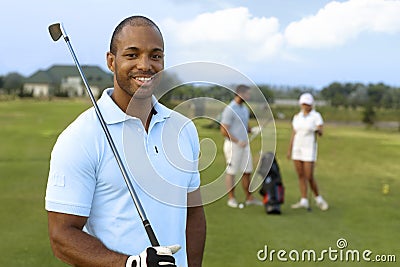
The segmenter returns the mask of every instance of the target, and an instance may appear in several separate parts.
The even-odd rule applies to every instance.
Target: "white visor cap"
[[[309,93],[304,93],[300,96],[299,100],[299,104],[301,105],[303,104],[312,105],[314,104],[314,100],[313,96]]]

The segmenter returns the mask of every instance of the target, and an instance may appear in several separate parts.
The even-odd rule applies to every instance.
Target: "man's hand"
[[[173,245],[170,246],[149,247],[145,250],[139,255],[134,256],[130,256],[127,260],[126,267],[144,267],[175,266],[175,260],[172,255],[178,251],[181,247],[178,245]]]
[[[248,144],[248,142],[246,141],[238,141],[237,144],[241,147],[243,148],[247,146]]]

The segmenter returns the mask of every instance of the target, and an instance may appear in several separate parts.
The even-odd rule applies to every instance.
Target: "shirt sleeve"
[[[320,126],[324,124],[323,118],[322,117],[320,113],[318,112],[316,112],[315,121],[316,126]]]
[[[188,125],[189,136],[191,137],[191,145],[193,149],[193,162],[195,162],[196,166],[195,165],[195,170],[189,183],[188,190],[188,192],[192,192],[199,188],[200,186],[200,174],[198,168],[198,162],[200,154],[200,147],[198,135],[197,130],[192,121]]]
[[[226,106],[222,113],[221,120],[221,124],[230,125],[232,124],[233,116],[234,113],[230,105]]]
[[[60,135],[51,153],[50,167],[46,192],[45,203],[46,210],[51,211],[88,217],[89,216],[96,183],[95,172],[95,164],[93,164],[92,155],[87,149],[87,143],[82,142],[82,136],[80,136],[69,127]]]

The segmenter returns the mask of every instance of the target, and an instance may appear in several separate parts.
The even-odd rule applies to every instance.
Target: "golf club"
[[[118,165],[126,184],[128,189],[145,229],[149,239],[152,246],[159,246],[159,243],[152,228],[133,186],[130,180],[127,172],[125,168],[109,131],[102,115],[91,90],[86,78],[82,70],[65,30],[61,23],[54,23],[48,27],[51,36],[54,41],[58,41],[62,37],[63,37],[68,47],[85,86],[88,94],[94,107],[97,117],[99,120]]]
[[[274,118],[270,118],[268,119],[261,124],[260,124],[257,126],[254,127],[258,127],[258,130],[254,133],[251,134],[248,139],[249,143],[253,141],[263,130],[273,119]]]

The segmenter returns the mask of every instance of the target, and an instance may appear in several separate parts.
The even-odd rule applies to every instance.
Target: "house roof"
[[[36,72],[25,80],[25,83],[39,83],[60,84],[63,79],[69,77],[80,77],[78,70],[75,65],[55,65],[46,70],[40,70]],[[97,66],[83,65],[82,69],[89,84],[94,85],[105,88],[112,85],[113,78],[111,73],[106,72]]]
[[[29,77],[25,79],[25,83],[56,83],[56,81],[54,77],[48,72],[47,71],[39,70]]]

